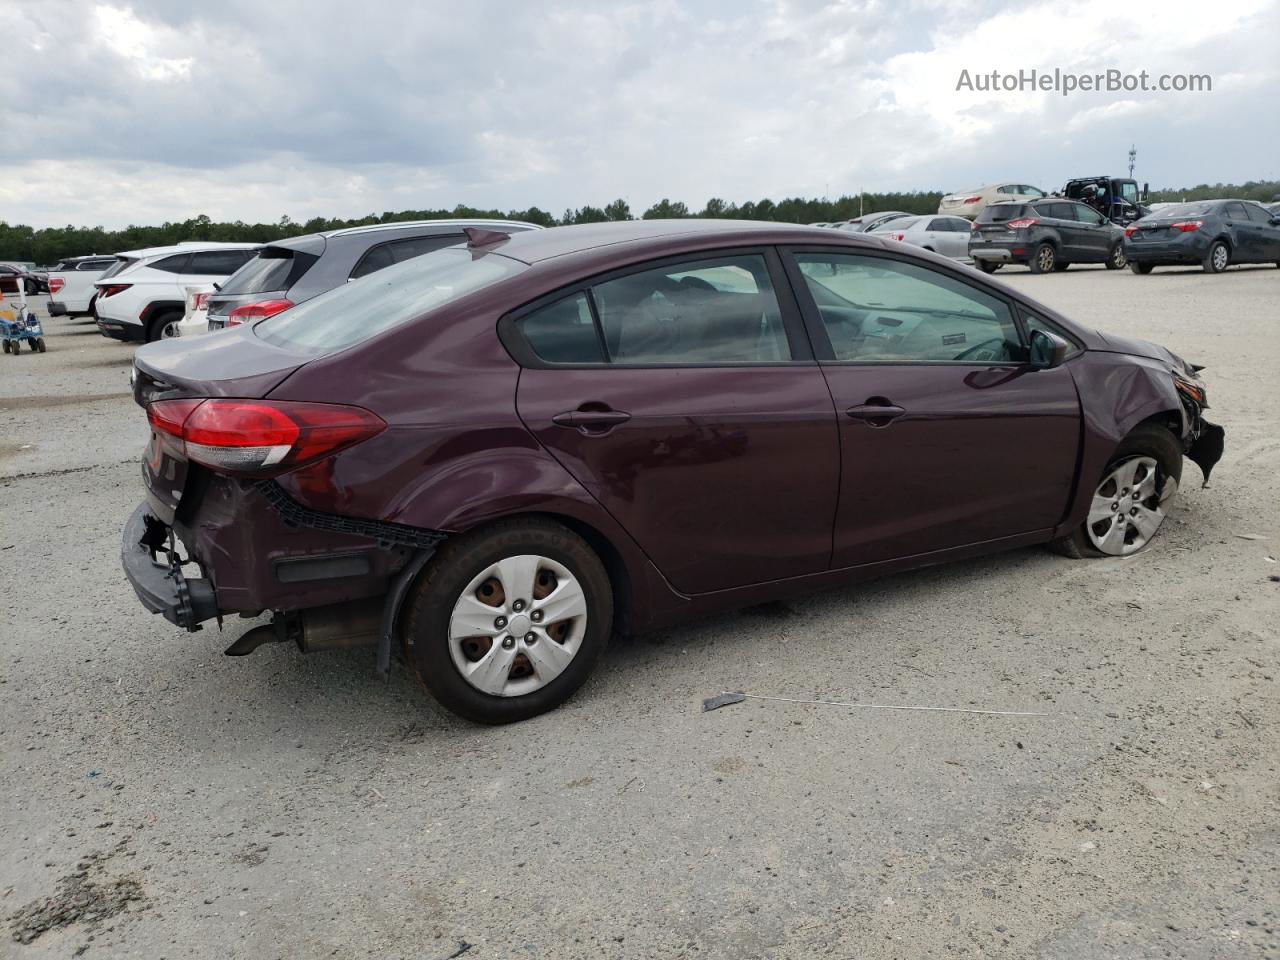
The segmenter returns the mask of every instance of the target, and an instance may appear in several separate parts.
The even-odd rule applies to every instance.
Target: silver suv
[[[542,228],[534,224],[514,221],[457,219],[403,222],[356,227],[305,235],[268,244],[242,268],[222,282],[208,300],[208,328],[212,331],[268,317],[350,281],[375,272],[384,267],[466,241],[465,228],[489,229],[508,233]]]

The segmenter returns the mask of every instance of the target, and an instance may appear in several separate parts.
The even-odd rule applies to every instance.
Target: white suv
[[[175,246],[149,248],[117,254],[117,263],[96,281],[97,294],[94,306],[99,330],[106,336],[125,341],[151,341],[177,336],[177,325],[184,315],[186,286],[211,284],[226,278],[254,256],[260,245],[247,243],[186,242]]]
[[[46,275],[51,299],[47,306],[50,316],[92,315],[94,306],[94,298],[97,292],[94,283],[117,262],[114,256],[92,255],[63,259]]]

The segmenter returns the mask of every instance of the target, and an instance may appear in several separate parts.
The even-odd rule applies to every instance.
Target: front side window
[[[1019,192],[1024,195],[1034,197],[1041,197],[1045,196],[1044,192],[1034,186],[1028,185],[1021,185]]]
[[[1121,184],[1120,191],[1122,198],[1132,203],[1136,204],[1138,200],[1138,191],[1136,183],[1129,182]]]
[[[1077,220],[1081,222],[1093,225],[1100,225],[1105,222],[1105,218],[1097,211],[1081,204],[1071,204],[1072,212]]]
[[[685,262],[634,273],[594,286],[593,293],[610,361],[616,364],[691,363],[769,363],[791,359],[782,316],[764,258],[755,254]]]
[[[900,261],[849,254],[823,253],[798,253],[795,258],[818,311],[837,360],[867,363],[1018,362],[1023,354],[1018,329],[1007,303],[939,271]]]
[[[1269,224],[1273,217],[1267,210],[1256,204],[1251,203],[1245,205],[1246,212],[1250,220],[1258,223]]]

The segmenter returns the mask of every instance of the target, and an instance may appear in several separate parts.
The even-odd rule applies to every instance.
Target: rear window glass
[[[258,294],[268,292],[285,292],[296,283],[317,260],[318,256],[282,248],[270,248],[263,251],[230,276],[221,286],[219,293],[225,295]]]
[[[1215,202],[1192,202],[1161,208],[1152,214],[1161,218],[1205,215],[1214,212]]]
[[[118,258],[114,264],[106,270],[99,279],[102,280],[117,275],[128,267],[138,262],[136,259],[128,258]]]
[[[331,352],[351,346],[459,298],[513,276],[527,269],[527,264],[495,253],[475,255],[466,248],[448,248],[389,267],[368,277],[341,286],[256,325],[255,333],[265,341],[279,346],[314,352]]]
[[[976,222],[983,223],[999,223],[1014,219],[1024,214],[1029,208],[1024,204],[993,204],[985,207],[977,216]]]

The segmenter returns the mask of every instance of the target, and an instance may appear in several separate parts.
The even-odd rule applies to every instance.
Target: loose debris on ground
[[[100,872],[103,854],[93,853],[78,862],[76,871],[58,880],[56,893],[52,896],[30,902],[9,917],[12,939],[28,945],[48,931],[78,923],[97,923],[115,916],[127,910],[130,903],[141,904],[145,898],[137,879],[125,877],[93,879],[90,872]]]

